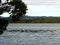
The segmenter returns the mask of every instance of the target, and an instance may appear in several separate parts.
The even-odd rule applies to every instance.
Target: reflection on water
[[[7,27],[8,30],[5,31],[3,35],[0,35],[0,45],[60,45],[60,30],[55,30],[58,29],[58,27],[60,24],[39,24],[40,25],[40,28],[42,26],[42,27],[44,30],[41,30],[41,29],[37,30],[35,29],[35,30],[31,30],[31,29],[20,29],[20,28],[18,28],[19,30],[16,30],[14,26],[14,31],[13,28],[12,29],[10,29],[11,27],[9,28],[9,26],[11,26],[11,24]],[[20,27],[25,25],[25,26],[31,26],[32,25],[33,26],[32,24],[31,25],[21,24]],[[55,26],[56,27],[56,29],[53,28],[51,28],[51,25],[53,27]],[[39,26],[37,24],[33,25],[36,26],[36,27]],[[50,25],[50,27],[49,30],[45,28],[48,28],[49,26]],[[12,24],[17,26],[16,24]],[[44,28],[45,25],[47,26]],[[51,30],[50,29],[51,28]],[[19,25],[18,26],[19,26]],[[28,27],[29,28],[29,27]],[[31,27],[30,27],[31,28]]]
[[[26,32],[32,32],[32,33],[36,32],[34,33],[43,32],[53,32],[57,30],[26,30],[28,29],[24,30],[23,29],[21,30],[5,30],[8,32],[22,32],[20,33],[24,32],[28,33]]]

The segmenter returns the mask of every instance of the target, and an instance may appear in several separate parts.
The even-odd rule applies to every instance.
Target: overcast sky
[[[27,13],[28,11],[27,15],[32,16],[60,16],[60,0],[23,0],[27,5],[28,9]]]
[[[37,5],[35,4],[40,5],[42,4],[43,5],[51,5],[56,4],[60,4],[60,0],[22,0],[27,4]]]

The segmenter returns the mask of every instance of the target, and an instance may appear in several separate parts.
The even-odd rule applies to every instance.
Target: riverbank
[[[33,19],[25,20],[21,20],[13,21],[11,20],[8,22],[13,23],[60,23],[60,17],[52,18],[54,17],[50,18],[44,18],[40,19],[36,18],[38,19],[35,19],[31,20]]]

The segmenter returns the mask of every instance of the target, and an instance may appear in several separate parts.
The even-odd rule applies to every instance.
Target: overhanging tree
[[[21,1],[23,0],[13,0],[9,3],[11,4],[15,7],[14,8],[12,12],[13,15],[12,16],[13,21],[18,20],[19,20],[20,17],[26,14],[27,8],[26,4],[23,2]]]
[[[10,0],[12,1],[6,0],[6,2],[4,3],[2,3],[1,0],[0,1],[0,15],[6,12],[10,14],[11,16],[13,21],[15,21],[19,20],[20,17],[26,14],[27,8],[26,4],[23,2],[21,1],[23,0]],[[9,22],[8,23],[9,20],[2,19],[5,17],[1,18],[0,19],[0,32],[1,34],[2,30],[6,29],[7,26]]]

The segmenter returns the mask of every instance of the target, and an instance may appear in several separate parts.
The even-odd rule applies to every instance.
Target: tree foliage
[[[27,5],[23,2],[21,1],[23,0],[12,0],[10,3],[15,7],[13,11],[12,12],[13,16],[12,17],[13,20],[17,20],[22,16],[26,14],[27,9]]]

